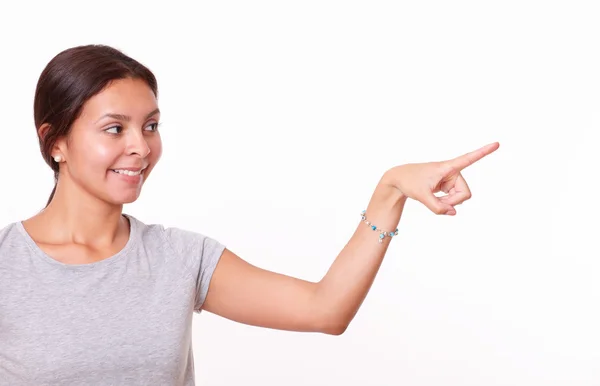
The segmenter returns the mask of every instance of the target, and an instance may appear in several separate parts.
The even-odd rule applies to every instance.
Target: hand
[[[396,188],[405,196],[420,202],[436,214],[456,215],[456,206],[471,198],[471,192],[465,180],[461,174],[461,171],[499,148],[499,143],[495,142],[476,150],[450,160],[435,162],[406,164],[395,167],[386,172],[382,181]],[[441,197],[434,196],[438,191],[448,194]]]

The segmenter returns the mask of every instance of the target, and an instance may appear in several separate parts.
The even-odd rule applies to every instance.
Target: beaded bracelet
[[[379,233],[379,243],[382,243],[385,236],[387,236],[391,238],[397,235],[398,235],[398,229],[394,230],[396,231],[388,232],[384,231],[380,229],[375,225],[374,225],[369,221],[367,220],[366,215],[366,210],[363,210],[361,214],[361,221],[366,223],[373,231],[378,231]]]

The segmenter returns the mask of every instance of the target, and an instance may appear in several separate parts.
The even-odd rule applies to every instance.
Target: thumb
[[[434,213],[440,215],[446,214],[449,215],[453,215],[457,213],[454,207],[447,203],[440,201],[438,197],[437,197],[430,191],[424,191],[419,201],[422,203],[430,210]]]

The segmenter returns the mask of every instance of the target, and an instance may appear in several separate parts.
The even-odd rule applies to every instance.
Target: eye
[[[148,131],[157,131],[159,124],[160,123],[151,123],[153,124],[149,124],[146,128],[147,129],[149,128],[150,130]]]
[[[111,134],[118,134],[122,131],[122,127],[117,125],[118,126],[113,126],[105,130],[105,131],[110,133]]]

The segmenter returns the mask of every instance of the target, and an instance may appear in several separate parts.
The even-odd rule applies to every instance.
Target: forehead
[[[157,99],[149,86],[142,80],[129,78],[116,80],[112,82],[104,89],[99,93],[95,95],[86,102],[83,107],[81,117],[91,119],[96,119],[105,114],[109,113],[130,115],[134,120],[140,117],[145,117],[149,112],[155,110],[158,106]]]

